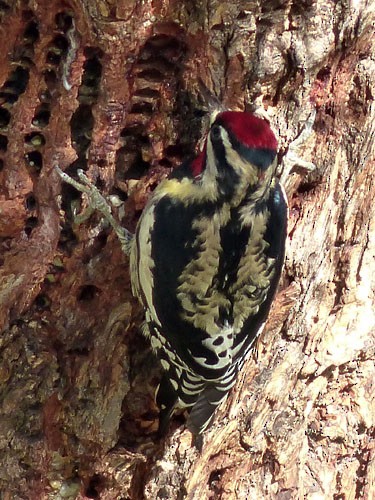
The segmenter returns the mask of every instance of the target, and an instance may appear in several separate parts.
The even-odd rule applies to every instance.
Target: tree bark
[[[351,499],[375,497],[374,417],[375,413],[374,358],[375,183],[374,179],[375,81],[374,7],[371,0],[305,1],[280,0],[260,1],[73,0],[0,0],[0,326],[0,498],[201,499]],[[124,225],[133,231],[149,193],[186,155],[193,154],[208,122],[204,117],[208,106],[204,86],[228,109],[265,110],[279,139],[280,161],[314,107],[317,111],[314,130],[301,151],[304,160],[315,162],[316,169],[309,173],[294,168],[286,182],[290,212],[287,255],[282,282],[256,352],[245,367],[205,439],[202,455],[193,446],[182,415],[174,417],[165,441],[155,438],[158,410],[152,398],[162,371],[140,332],[142,312],[131,294],[128,263],[116,238],[96,213],[79,226],[73,218],[88,202],[68,185],[62,185],[53,165],[73,174],[82,167],[105,194],[117,194],[124,203],[118,211]]]

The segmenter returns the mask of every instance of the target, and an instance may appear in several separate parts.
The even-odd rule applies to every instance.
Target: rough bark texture
[[[90,0],[0,0],[0,324],[0,498],[203,499],[214,498],[341,499],[375,497],[374,416],[374,288],[375,219],[374,198],[375,81],[374,6],[371,0],[242,1]],[[283,280],[256,355],[250,360],[207,436],[202,455],[197,454],[181,417],[175,418],[164,443],[154,437],[158,413],[152,398],[160,376],[159,366],[139,331],[142,313],[130,294],[128,262],[112,232],[95,215],[78,227],[72,219],[85,203],[73,189],[61,183],[52,166],[57,163],[71,175],[81,166],[105,193],[115,193],[124,200],[124,224],[132,230],[152,188],[187,154],[192,153],[204,128],[205,101],[199,80],[227,107],[237,109],[264,107],[279,138],[280,158],[297,135],[313,106],[318,110],[313,133],[301,155],[318,167],[313,173],[291,172],[286,187],[290,202],[288,250]]]

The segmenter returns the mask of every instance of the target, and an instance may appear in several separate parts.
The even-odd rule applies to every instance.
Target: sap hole
[[[33,125],[38,127],[43,128],[48,125],[50,118],[51,113],[50,112],[49,105],[45,104],[43,104],[38,107],[32,120]]]
[[[57,85],[57,77],[56,72],[52,69],[48,69],[43,72],[44,80],[48,89],[48,91],[52,92],[56,87]]]
[[[126,171],[124,176],[124,180],[133,179],[137,180],[141,178],[147,172],[150,167],[150,164],[142,159],[141,155],[140,153],[137,157]],[[122,161],[123,156],[121,156],[121,148],[118,152],[118,155],[116,161],[116,167],[118,170],[123,169],[123,165],[121,159]],[[117,164],[118,161],[118,166]]]
[[[170,145],[166,147],[164,151],[165,155],[171,157],[175,157],[179,158],[184,156],[186,153],[186,148],[182,145],[179,144],[175,145]]]
[[[96,88],[99,86],[100,81],[102,73],[102,66],[97,55],[93,55],[86,60],[83,66],[84,73],[82,79],[82,85],[87,87]]]
[[[104,159],[99,159],[97,162],[98,167],[103,168],[105,168],[107,165],[107,161]]]
[[[94,118],[92,112],[91,106],[85,104],[81,104],[74,113],[72,117],[70,122],[71,132],[71,136],[73,145],[79,154],[82,154],[87,149],[91,142],[92,132],[94,124]]]
[[[76,214],[72,212],[77,209],[77,205],[78,205],[77,201],[81,199],[82,194],[77,190],[68,184],[64,182],[61,186],[61,191],[62,199],[61,206],[66,214],[68,218],[73,218]],[[74,170],[65,169],[67,174],[74,177]]]
[[[58,244],[58,248],[59,250],[69,254],[69,256],[72,252],[72,251],[77,244],[78,242],[76,237],[71,227],[67,226],[64,226],[61,230]]]
[[[4,11],[5,12],[9,10],[10,10],[10,6],[5,2],[1,0],[0,1],[0,11]]]
[[[66,171],[70,176],[70,173],[68,172],[72,172],[74,174],[76,173],[78,169],[80,169],[84,171],[86,171],[88,167],[88,161],[85,154],[84,156],[82,155],[86,152],[85,151],[84,149],[80,154],[81,154],[70,166]]]
[[[87,488],[85,492],[85,495],[89,498],[94,499],[98,499],[100,498],[100,494],[103,489],[104,485],[104,478],[102,477],[98,474],[94,474],[94,475],[91,479]]]
[[[161,83],[164,79],[164,74],[160,71],[156,69],[152,68],[151,68],[140,71],[137,75],[137,77],[140,78],[151,81]]]
[[[166,158],[161,158],[163,159],[160,159],[158,163],[159,163],[159,165],[167,168],[171,168],[172,166],[172,164],[170,160]]]
[[[209,477],[208,482],[210,490],[215,494],[220,494],[220,483],[222,479],[223,473],[223,469],[220,469],[212,471]]]
[[[177,38],[164,34],[157,34],[159,35],[155,35],[149,39],[147,41],[145,45],[147,47],[151,46],[152,47],[156,49],[162,50],[168,48],[178,48],[182,47],[180,42]]]
[[[26,224],[24,230],[26,234],[29,237],[31,235],[32,231],[38,224],[38,218],[34,216],[31,217],[30,217],[26,220]]]
[[[152,103],[146,102],[141,102],[139,103],[135,103],[132,107],[130,111],[130,113],[137,114],[152,114],[154,109],[154,107]]]
[[[42,168],[43,164],[43,158],[40,152],[38,151],[32,151],[28,153],[25,156],[26,161],[30,167],[34,170],[39,173]]]
[[[58,66],[61,60],[61,54],[58,54],[52,51],[49,51],[47,54],[46,59],[46,63],[49,64],[56,66]]]
[[[41,133],[37,132],[32,132],[34,133],[27,134],[25,137],[25,142],[26,144],[37,148],[45,145],[45,138]]]
[[[49,103],[50,102],[52,98],[51,94],[48,90],[44,90],[40,92],[38,97],[39,97],[40,102],[46,106],[47,109],[47,103]]]
[[[125,138],[133,137],[137,136],[141,137],[142,135],[141,135],[143,131],[142,127],[135,125],[136,126],[127,127],[121,130],[120,137]],[[147,135],[142,137],[146,137],[148,141]]]
[[[65,32],[69,30],[72,26],[73,21],[73,17],[69,14],[68,13],[63,11],[56,14],[55,19],[55,21],[57,28]]]
[[[97,287],[93,285],[85,285],[80,288],[77,295],[77,300],[80,301],[91,301],[100,293],[100,289]]]
[[[4,160],[0,158],[0,172],[3,171],[4,167]]]
[[[34,302],[36,307],[41,310],[45,310],[48,309],[51,303],[51,301],[49,297],[47,295],[43,294],[39,294],[35,299],[35,301]]]
[[[28,51],[21,51],[21,53],[18,59],[18,61],[22,67],[29,69],[35,66],[33,61],[31,57],[27,54],[24,53]]]
[[[0,151],[5,151],[7,150],[8,142],[8,138],[6,136],[2,135],[0,135]]]
[[[95,185],[100,192],[102,192],[104,191],[106,186],[104,180],[99,177],[98,177],[95,182]]]
[[[330,77],[331,73],[331,69],[327,66],[326,66],[319,70],[319,71],[317,74],[316,79],[323,81],[323,82],[328,80]]]
[[[6,103],[10,105],[12,105],[17,101],[19,96],[15,94],[7,92],[0,92],[0,100],[2,103]]]
[[[155,70],[164,75],[169,72],[173,72],[176,68],[176,63],[169,58],[161,56],[152,56],[148,57],[144,57],[138,61],[138,66],[140,69],[144,68],[144,71],[151,70]]]
[[[308,193],[311,191],[312,191],[318,186],[319,182],[318,180],[314,180],[309,182],[307,181],[300,184],[297,189],[297,193],[302,194]]]
[[[10,90],[15,93],[19,96],[21,94],[25,92],[29,79],[29,69],[18,66],[13,70],[8,79],[4,84],[3,87],[4,90]]]
[[[34,195],[33,194],[29,194],[26,198],[25,202],[26,208],[27,210],[32,211],[36,209],[37,205],[36,199]]]
[[[246,19],[248,17],[248,13],[242,10],[241,10],[237,16],[237,19],[242,20],[242,19]]]
[[[104,52],[98,47],[97,47],[88,46],[84,48],[84,56],[88,59],[94,58],[99,59],[97,58],[102,58],[104,54]]]
[[[197,108],[196,107],[193,111],[193,114],[195,118],[202,118],[208,114],[209,113],[205,110]]]
[[[111,191],[112,191],[112,194],[118,197],[118,198],[121,202],[125,202],[126,201],[128,197],[126,193],[119,188],[115,187],[113,187]]]
[[[4,128],[5,127],[9,124],[11,117],[11,116],[10,112],[6,109],[2,107],[0,107],[0,128]]]
[[[137,90],[134,94],[134,96],[151,98],[155,98],[155,99],[160,97],[160,93],[158,90],[146,87],[147,88],[142,88]]]
[[[109,235],[104,231],[100,233],[95,240],[94,244],[94,248],[97,253],[101,253],[99,252],[106,246],[108,238]]]
[[[23,10],[21,14],[22,16],[22,20],[25,21],[29,21],[29,20],[34,18],[34,14],[32,10]],[[25,1],[24,3],[26,3]]]
[[[62,52],[66,52],[67,51],[69,47],[69,43],[65,36],[61,35],[57,35],[53,40],[52,42],[52,46]]]
[[[24,39],[28,42],[34,44],[39,38],[39,31],[37,22],[33,19],[27,26],[23,34]],[[31,17],[33,17],[33,13],[31,11]]]

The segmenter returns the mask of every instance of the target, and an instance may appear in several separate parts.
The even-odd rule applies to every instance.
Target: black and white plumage
[[[217,115],[209,130],[202,153],[194,160],[186,162],[157,187],[141,215],[131,247],[131,274],[133,291],[145,308],[146,321],[144,329],[165,370],[156,400],[161,408],[159,428],[164,429],[175,406],[189,407],[188,428],[196,435],[200,435],[211,423],[215,410],[231,388],[267,317],[278,283],[283,265],[287,224],[287,202],[282,188],[275,177],[277,141],[267,122],[248,113],[227,111]]]

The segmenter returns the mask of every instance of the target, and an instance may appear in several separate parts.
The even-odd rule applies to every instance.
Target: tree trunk
[[[311,0],[169,2],[165,0],[0,0],[0,324],[0,498],[201,499],[336,499],[375,498],[374,411],[374,291],[375,213],[374,202],[375,78],[374,7],[371,0],[322,2]],[[286,182],[290,213],[287,255],[282,282],[256,352],[246,365],[206,437],[202,455],[191,445],[191,434],[184,428],[184,414],[174,417],[165,441],[155,438],[159,410],[152,399],[162,371],[140,331],[143,313],[131,294],[128,263],[113,232],[95,214],[81,225],[74,224],[74,216],[88,201],[68,185],[62,185],[53,164],[73,175],[82,167],[105,194],[117,194],[124,203],[117,211],[125,226],[132,230],[152,189],[186,156],[194,152],[207,124],[205,114],[209,92],[228,109],[265,109],[279,138],[280,161],[314,107],[317,111],[313,134],[304,145],[301,157],[316,164],[314,172],[292,171]]]

